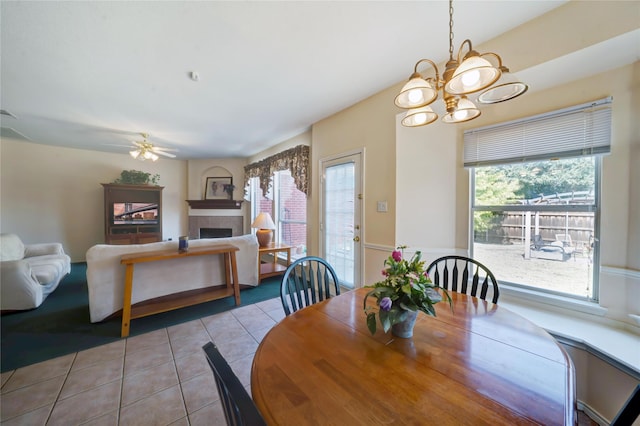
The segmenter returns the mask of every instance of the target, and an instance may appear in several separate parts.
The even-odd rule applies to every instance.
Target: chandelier
[[[154,146],[150,143],[144,142],[138,142],[135,144],[139,147],[129,152],[129,153],[133,158],[142,161],[149,160],[156,161],[160,158],[153,151]]]
[[[441,90],[447,114],[441,120],[446,123],[462,123],[476,118],[482,113],[466,95],[481,92],[477,99],[480,104],[491,104],[506,101],[521,95],[527,91],[528,86],[516,79],[502,63],[501,57],[494,52],[479,53],[473,49],[471,40],[467,39],[461,44],[455,59],[453,52],[453,0],[449,0],[449,56],[442,78],[435,63],[428,59],[420,59],[414,67],[414,71],[395,99],[395,104],[399,107],[407,110],[402,119],[402,125],[409,127],[423,126],[433,122],[439,117],[429,105],[438,99],[438,95]],[[431,65],[436,76],[424,77],[418,71],[418,67],[424,63]],[[492,64],[487,58],[493,58],[497,65]],[[465,45],[468,50],[461,59]]]

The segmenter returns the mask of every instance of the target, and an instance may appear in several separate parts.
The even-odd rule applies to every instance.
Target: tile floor
[[[284,315],[279,297],[229,311],[43,362],[0,374],[0,426],[19,425],[34,426],[43,425],[90,425],[94,426],[133,425],[217,426],[226,424],[211,371],[201,347],[210,340],[216,344],[250,394],[250,372],[253,356],[262,338]],[[579,412],[579,425],[597,425],[583,413]]]
[[[19,425],[224,425],[225,421],[212,374],[201,347],[208,341],[214,342],[246,388],[250,393],[250,372],[253,356],[262,338],[284,315],[279,297],[270,300],[181,324],[7,372],[1,374],[0,421],[1,426]]]

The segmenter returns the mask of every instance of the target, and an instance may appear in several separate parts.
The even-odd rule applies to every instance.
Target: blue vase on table
[[[397,337],[404,338],[411,338],[413,335],[413,331],[417,318],[418,311],[406,311],[406,318],[402,321],[392,325],[391,330],[393,335]]]

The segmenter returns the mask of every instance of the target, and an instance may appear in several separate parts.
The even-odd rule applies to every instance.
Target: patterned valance
[[[299,190],[308,195],[309,183],[309,146],[305,145],[299,145],[254,163],[244,166],[245,171],[244,186],[246,189],[250,178],[258,177],[263,194],[267,194],[271,185],[274,172],[285,170],[290,170],[296,186]]]

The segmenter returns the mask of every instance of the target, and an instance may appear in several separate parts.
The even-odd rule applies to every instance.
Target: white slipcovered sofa
[[[198,289],[214,285],[221,285],[225,283],[225,276],[223,267],[222,256],[193,256],[169,260],[135,264],[132,294],[132,304],[159,297],[185,291]],[[112,245],[100,244],[92,247],[86,252],[88,293],[89,297],[90,319],[92,323],[101,321],[122,309],[125,277],[125,266],[120,263],[122,255],[130,253],[140,253],[159,250],[178,249],[178,241],[167,241],[146,244],[124,245]],[[230,244],[239,248],[236,254],[238,280],[240,285],[258,286],[257,262],[258,258],[258,243],[254,234],[235,237],[193,240],[189,241],[189,248],[225,244]]]
[[[45,243],[25,245],[16,234],[0,234],[0,286],[1,290],[0,299],[1,311],[9,311],[33,309],[41,305],[45,298],[55,290],[64,276],[70,272],[70,257],[66,255],[61,243]]]

